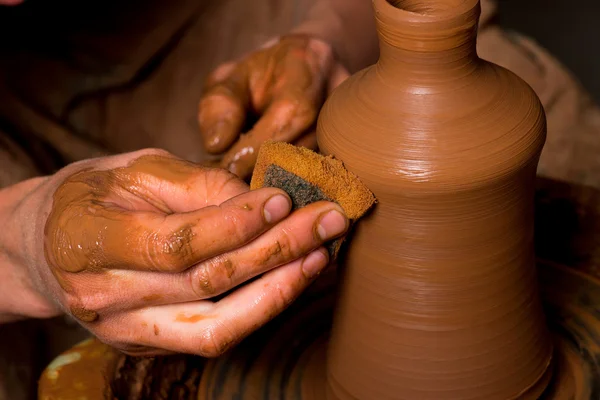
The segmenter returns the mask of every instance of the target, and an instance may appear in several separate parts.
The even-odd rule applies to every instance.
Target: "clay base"
[[[265,332],[251,338],[228,354],[207,364],[204,371],[198,393],[198,400],[253,399],[322,400],[326,398],[325,354],[334,296],[331,283],[320,281],[320,285],[307,295],[302,307],[297,307],[275,322]],[[540,270],[543,293],[550,325],[555,337],[556,347],[554,365],[528,392],[519,397],[520,399],[569,400],[600,399],[600,356],[597,352],[600,347],[600,311],[594,307],[600,303],[600,281],[572,270],[552,265],[541,265]]]

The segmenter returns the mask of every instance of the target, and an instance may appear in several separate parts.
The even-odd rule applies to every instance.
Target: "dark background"
[[[600,0],[498,0],[499,22],[504,28],[517,31],[533,38],[543,47],[562,62],[579,80],[595,99],[600,104]]]

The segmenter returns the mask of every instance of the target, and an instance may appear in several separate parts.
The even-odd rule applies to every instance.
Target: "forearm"
[[[31,317],[49,317],[57,314],[56,308],[45,299],[36,289],[40,284],[36,281],[36,277],[32,277],[29,268],[36,263],[32,256],[33,252],[32,235],[26,233],[36,229],[36,216],[25,212],[23,205],[30,201],[30,195],[46,182],[48,178],[34,178],[0,190],[0,323]]]
[[[340,61],[353,73],[375,62],[378,56],[378,47],[374,16],[371,1],[367,0],[318,0],[308,13],[304,21],[292,31],[295,32],[313,35],[331,44]]]

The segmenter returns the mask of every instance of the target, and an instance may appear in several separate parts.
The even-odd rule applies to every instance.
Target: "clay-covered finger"
[[[271,271],[249,284],[235,291],[216,303],[212,303],[204,301],[142,309],[131,320],[140,321],[136,325],[146,324],[146,330],[138,330],[139,342],[149,346],[157,347],[176,352],[195,354],[206,357],[215,357],[222,354],[257,329],[286,309],[308,286],[328,264],[328,256],[325,249],[321,248],[303,258]],[[155,325],[159,334],[154,334]]]
[[[310,205],[297,211],[277,225],[247,245],[234,251],[206,261],[186,271],[184,277],[189,283],[188,290],[180,291],[180,295],[188,295],[188,301],[213,297],[228,291],[253,278],[270,270],[298,259],[329,241],[343,234],[348,229],[348,221],[338,206],[331,203],[320,202]]]
[[[342,213],[341,208],[334,203],[318,202],[300,209],[262,235],[241,248],[204,261],[179,274],[163,274],[159,272],[121,271],[110,278],[113,285],[132,286],[126,292],[125,298],[119,298],[121,294],[106,300],[117,307],[136,308],[194,301],[212,298],[230,290],[265,272],[303,257],[310,252],[344,233],[348,227],[348,220]],[[94,286],[88,283],[89,294],[104,288],[99,285]],[[85,301],[88,305],[97,297],[92,295],[92,299]],[[96,307],[107,308],[101,304],[96,303]]]
[[[210,153],[220,153],[226,150],[238,137],[245,122],[250,104],[250,96],[248,84],[247,70],[243,65],[236,68],[222,80],[214,83],[206,89],[199,103],[198,123],[206,150]]]
[[[290,216],[253,241],[238,249],[207,260],[196,265],[181,274],[164,277],[157,273],[156,282],[145,281],[145,288],[134,294],[130,293],[130,299],[138,299],[134,306],[144,306],[193,301],[215,297],[236,287],[259,275],[300,258],[329,241],[344,233],[348,227],[348,220],[343,214],[340,207],[332,203],[320,202],[309,205],[296,211]],[[160,293],[160,296],[152,296],[153,293]]]
[[[224,156],[220,165],[243,179],[250,175],[256,162],[258,150],[265,141],[270,140],[292,142],[314,124],[318,113],[317,106],[310,98],[299,96],[283,97],[275,101],[255,125],[250,132],[241,136],[235,144]]]
[[[127,269],[176,272],[184,270],[199,262],[239,248],[274,225],[289,214],[291,201],[285,192],[272,188],[264,188],[239,195],[218,206],[212,206],[191,212],[166,215],[154,212],[133,212],[101,204],[76,211],[77,218],[73,218],[71,213],[60,214],[58,218],[49,220],[46,230],[46,247],[49,261],[53,267],[72,272],[105,269]]]

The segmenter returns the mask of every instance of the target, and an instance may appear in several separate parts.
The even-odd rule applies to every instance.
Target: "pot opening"
[[[446,12],[466,2],[463,0],[387,0],[388,3],[396,8],[412,13],[423,14],[435,14],[439,12]]]

